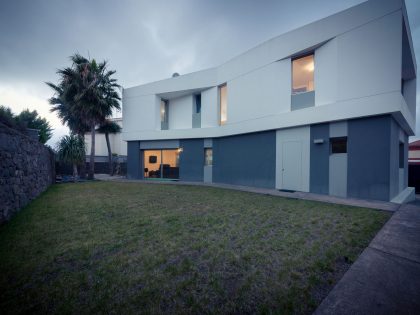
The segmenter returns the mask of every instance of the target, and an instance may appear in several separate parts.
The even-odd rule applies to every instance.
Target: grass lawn
[[[54,185],[0,229],[0,313],[53,313],[57,314],[108,313],[118,314],[137,313],[280,313],[311,313],[389,218],[389,213],[367,209],[296,200],[206,187],[128,183],[96,182],[88,183]]]

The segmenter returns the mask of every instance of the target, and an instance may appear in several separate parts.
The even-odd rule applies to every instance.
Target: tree
[[[54,91],[54,96],[49,99],[49,102],[52,106],[50,110],[51,112],[55,112],[60,119],[63,124],[68,126],[72,133],[76,134],[80,137],[84,138],[85,133],[89,131],[89,126],[86,125],[83,120],[79,119],[72,106],[72,102],[74,102],[74,95],[69,92],[66,93],[64,90],[66,87],[65,83],[62,81],[57,85],[50,82],[46,82],[47,85],[51,87]],[[83,161],[80,167],[80,177],[84,179],[86,176],[86,154],[84,150],[84,156]]]
[[[113,176],[114,174],[112,159],[112,155],[110,143],[109,138],[109,134],[115,134],[121,132],[121,127],[115,122],[108,120],[107,120],[96,130],[100,133],[101,133],[105,134],[105,138],[106,140],[108,153],[109,167],[110,176]]]
[[[36,110],[32,111],[27,109],[22,111],[19,115],[15,116],[15,119],[18,125],[22,125],[28,128],[35,129],[39,131],[39,141],[44,144],[51,138],[52,134],[52,129],[48,121],[44,118],[40,118]]]
[[[27,133],[27,128],[36,129],[39,131],[39,141],[44,144],[51,138],[52,134],[52,129],[49,123],[45,118],[41,118],[38,114],[36,110],[32,111],[28,109],[24,110],[18,115],[14,115],[10,108],[2,105],[0,105],[0,121],[9,127],[20,131],[24,133]]]
[[[97,63],[95,59],[88,59],[78,54],[74,54],[71,58],[72,66],[57,71],[61,78],[61,82],[57,87],[61,88],[63,93],[63,99],[69,106],[69,111],[72,116],[80,120],[84,125],[88,126],[91,134],[91,147],[90,160],[89,179],[94,179],[95,137],[96,126],[102,124],[112,113],[113,109],[120,109],[120,98],[116,89],[120,87],[117,83],[116,79],[112,78],[116,71],[108,70],[106,61]]]
[[[84,138],[74,134],[70,134],[69,136],[65,136],[61,138],[58,144],[58,155],[60,160],[66,163],[71,163],[73,166],[73,174],[74,180],[76,183],[78,174],[77,170],[77,166],[83,164],[85,157],[85,145]]]

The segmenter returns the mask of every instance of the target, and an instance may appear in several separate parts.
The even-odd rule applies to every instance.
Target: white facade
[[[112,153],[121,156],[127,156],[127,146],[126,142],[122,138],[122,133],[118,133],[116,134],[111,134],[109,135],[111,150]],[[108,157],[108,152],[106,140],[105,135],[98,132],[96,132],[95,141],[95,156],[100,157]],[[90,133],[86,133],[85,136],[86,151],[89,156],[91,147],[91,137]],[[117,123],[122,127],[122,118],[113,118],[111,120]]]
[[[372,0],[274,38],[215,68],[130,88],[124,89],[123,94],[124,113],[123,138],[126,141],[215,137],[282,128],[382,114],[392,113],[409,135],[414,135],[415,115],[409,108],[401,92],[401,83],[403,44],[403,24],[409,30],[403,0]],[[315,106],[291,111],[291,59],[311,50],[315,57]],[[228,97],[228,118],[225,125],[219,127],[217,85],[227,83]],[[191,120],[193,108],[191,96],[196,93],[202,93],[201,128],[192,128]],[[161,130],[160,118],[160,99],[169,100],[169,130]],[[416,68],[409,31],[408,43],[412,67]],[[413,93],[414,84],[406,94]]]
[[[403,200],[407,193],[407,171],[406,155],[409,136],[414,134],[416,109],[416,64],[404,0],[370,0],[349,9],[276,37],[236,57],[217,67],[123,90],[123,140],[128,142],[127,173],[129,178],[152,178],[206,181],[328,194],[341,197],[370,198],[384,200]],[[216,162],[210,167],[203,165],[206,140],[212,140],[212,159]],[[174,156],[174,151],[162,151],[166,149],[177,150],[177,163],[165,163],[163,156]],[[168,142],[176,141],[177,145],[168,146]],[[156,153],[145,151],[162,149]]]

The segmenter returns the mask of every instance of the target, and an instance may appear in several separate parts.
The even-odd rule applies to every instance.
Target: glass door
[[[145,150],[144,153],[144,178],[161,178],[161,160],[162,154],[161,150]]]
[[[147,179],[179,179],[179,159],[180,149],[167,149],[165,150],[144,150],[144,178]]]

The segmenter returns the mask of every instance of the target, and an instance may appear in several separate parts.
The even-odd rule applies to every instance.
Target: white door
[[[287,142],[283,142],[282,147],[282,189],[302,191],[302,141],[287,141]]]

